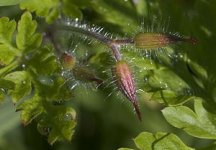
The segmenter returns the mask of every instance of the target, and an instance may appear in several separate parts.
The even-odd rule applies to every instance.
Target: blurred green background
[[[109,97],[105,91],[93,91],[83,92],[87,89],[77,88],[75,106],[78,116],[78,123],[71,143],[63,142],[59,142],[51,146],[47,143],[46,138],[38,133],[36,125],[34,122],[25,127],[19,122],[19,113],[15,112],[15,108],[9,98],[4,101],[0,106],[0,150],[61,150],[114,150],[121,147],[134,147],[133,138],[137,136],[141,131],[155,132],[159,131],[172,132],[176,134],[189,146],[197,148],[206,146],[213,141],[199,139],[192,137],[180,130],[169,125],[161,114],[161,110],[163,106],[153,102],[146,102],[144,97],[140,96],[139,100],[143,121],[139,122],[129,102],[121,96],[114,94]],[[211,77],[215,80],[216,70],[215,36],[216,30],[216,0],[168,0],[164,1],[158,0],[83,0],[73,0],[73,3],[83,12],[83,19],[87,22],[101,26],[111,33],[119,35],[132,34],[141,23],[143,19],[148,21],[158,17],[163,18],[158,22],[164,22],[169,24],[168,31],[174,32],[178,32],[184,35],[192,35],[198,39],[198,44],[181,48],[187,54],[189,58],[205,68]],[[0,7],[0,17],[6,16],[18,20],[22,12],[18,6],[8,6],[6,7]]]

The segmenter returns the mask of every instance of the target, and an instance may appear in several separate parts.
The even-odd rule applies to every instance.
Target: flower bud
[[[177,43],[180,42],[187,42],[192,44],[196,44],[197,40],[191,37],[185,37],[177,35],[172,34],[158,33],[139,33],[135,36],[134,41],[135,45],[137,48],[146,49],[151,49],[165,47],[171,44]]]
[[[134,79],[132,75],[132,73],[128,65],[125,61],[117,61],[114,68],[113,69],[113,74],[114,74],[117,81],[117,83],[118,87],[121,91],[132,103],[134,107],[136,112],[139,119],[140,121],[141,119],[141,115],[139,109],[136,95],[136,91]]]
[[[71,70],[75,67],[76,62],[76,58],[73,56],[69,54],[65,53],[62,55],[62,61],[61,59],[62,63],[62,64],[64,68],[64,69]]]

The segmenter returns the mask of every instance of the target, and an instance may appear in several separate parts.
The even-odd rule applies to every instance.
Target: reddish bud
[[[65,53],[62,55],[62,64],[65,69],[72,70],[74,67],[76,63],[76,58],[73,56],[69,54]]]
[[[171,44],[179,42],[188,42],[194,44],[197,42],[194,38],[190,37],[182,37],[177,35],[161,33],[139,33],[135,36],[134,40],[135,46],[138,48],[147,49],[151,49],[165,47]]]
[[[134,107],[136,112],[139,119],[140,121],[141,119],[141,115],[140,113],[138,104],[136,96],[136,92],[135,83],[133,78],[132,73],[128,65],[125,61],[118,61],[115,66],[113,70],[113,72],[116,78],[118,87],[122,92],[132,103]]]

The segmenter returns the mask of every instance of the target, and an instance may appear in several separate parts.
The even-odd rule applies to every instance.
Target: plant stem
[[[95,32],[89,27],[85,28],[81,26],[74,24],[75,25],[67,24],[63,23],[65,22],[59,22],[61,23],[57,23],[54,27],[55,30],[66,30],[77,33],[85,35],[91,38],[93,38],[103,43],[112,50],[113,55],[116,61],[118,61],[122,59],[121,57],[120,48],[121,45],[130,44],[134,43],[132,39],[120,39],[114,40],[104,35],[99,32]]]

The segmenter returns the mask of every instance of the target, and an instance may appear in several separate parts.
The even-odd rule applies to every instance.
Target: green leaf
[[[16,22],[14,20],[10,21],[9,22],[9,18],[5,17],[1,18],[0,19],[0,41],[1,45],[3,43],[10,45],[11,43],[13,34],[16,28]]]
[[[63,0],[62,9],[63,13],[67,16],[69,16],[75,18],[80,18],[81,20],[82,16],[82,13],[79,8],[75,5],[74,6],[73,2],[70,1],[72,0]]]
[[[30,13],[28,12],[27,12],[23,14],[20,21],[18,23],[18,32],[16,38],[16,43],[18,48],[22,50],[29,51],[37,48],[41,45],[42,39],[42,35],[38,33],[35,33],[37,26],[37,22],[34,20],[32,20],[32,17]]]
[[[125,148],[120,148],[117,150],[133,150],[135,149]]]
[[[104,20],[108,22],[114,24],[121,28],[117,28],[122,31],[123,30],[125,30],[125,32],[131,33],[135,32],[134,31],[137,27],[138,23],[134,18],[138,17],[137,16],[136,12],[133,7],[129,1],[121,1],[111,0],[107,1],[95,0],[94,1],[90,1],[91,5],[91,6],[98,14],[102,16]],[[111,29],[114,30],[116,29]],[[131,26],[128,26],[129,25]]]
[[[59,71],[60,67],[56,57],[53,52],[53,49],[47,46],[42,48],[37,49],[37,51],[28,63],[25,64],[36,74],[43,75],[51,75],[58,71]]]
[[[1,0],[0,2],[0,6],[5,6],[12,5],[16,5],[22,2],[22,1],[26,1],[24,0]]]
[[[134,141],[137,147],[141,150],[153,150],[151,149],[158,150],[191,150],[194,148],[191,148],[185,145],[176,135],[168,133],[160,132],[159,132],[154,135],[150,133],[146,132],[142,132],[136,137]]]
[[[146,149],[147,150],[151,150],[152,145],[155,140],[155,138],[153,134],[152,133],[144,132],[142,133],[140,133],[134,140],[135,143],[138,148],[142,150]]]
[[[3,88],[4,90],[13,89],[15,88],[15,83],[11,81],[3,79],[0,79],[0,88]]]
[[[191,70],[195,75],[196,76],[201,79],[207,80],[208,78],[208,74],[206,70],[206,69],[203,68],[203,67],[196,63],[190,60],[188,60],[188,66],[189,66]]]
[[[191,99],[192,91],[193,91],[187,83],[183,80],[176,74],[168,68],[164,67],[160,67],[159,69],[156,69],[148,72],[148,75],[146,75],[146,82],[145,86],[148,88],[144,89],[146,88],[143,89],[149,92],[153,94],[152,95],[151,99],[155,100],[161,103],[165,103],[167,105],[178,105],[183,103]]]
[[[59,0],[27,0],[29,1],[25,1],[20,4],[20,8],[22,9],[26,9],[32,12],[34,12],[35,11],[38,16],[40,16],[45,17],[47,22],[50,23],[52,23],[59,15],[59,10],[58,12],[59,6]]]
[[[9,21],[9,18],[3,17],[4,18],[0,18],[0,64],[4,65],[8,65],[14,58],[18,53],[18,51],[17,49],[13,47],[12,42],[12,38],[16,28],[16,22],[14,21]]]
[[[15,89],[13,90],[9,90],[9,95],[11,96],[13,103],[17,103],[20,99],[29,94],[30,94],[31,90],[31,79],[29,74],[25,71],[17,71],[6,75],[4,78],[6,80],[7,80],[11,81],[15,83]]]
[[[38,129],[40,133],[44,135],[48,135],[48,142],[51,144],[55,143],[56,141],[60,141],[65,140],[70,141],[74,133],[74,129],[76,125],[76,121],[75,120],[76,116],[76,112],[70,107],[56,106],[57,107],[53,107],[46,115],[43,115],[43,118],[39,121],[38,125]]]
[[[21,120],[24,125],[27,125],[34,119],[44,111],[44,109],[42,103],[42,98],[37,95],[39,94],[35,94],[32,98],[27,99],[17,107],[17,111],[21,110],[21,112],[20,116]]]
[[[216,115],[206,111],[202,104],[202,102],[200,99],[196,99],[198,100],[195,100],[194,105],[195,112],[194,112],[189,108],[185,106],[169,107],[166,108],[162,110],[162,112],[167,121],[172,125],[178,128],[180,128],[182,129],[189,134],[196,137],[207,139],[216,139],[216,120],[215,122]]]
[[[4,100],[6,92],[8,91],[6,90],[14,90],[15,86],[15,83],[11,81],[3,79],[0,79],[0,102],[2,102]]]

